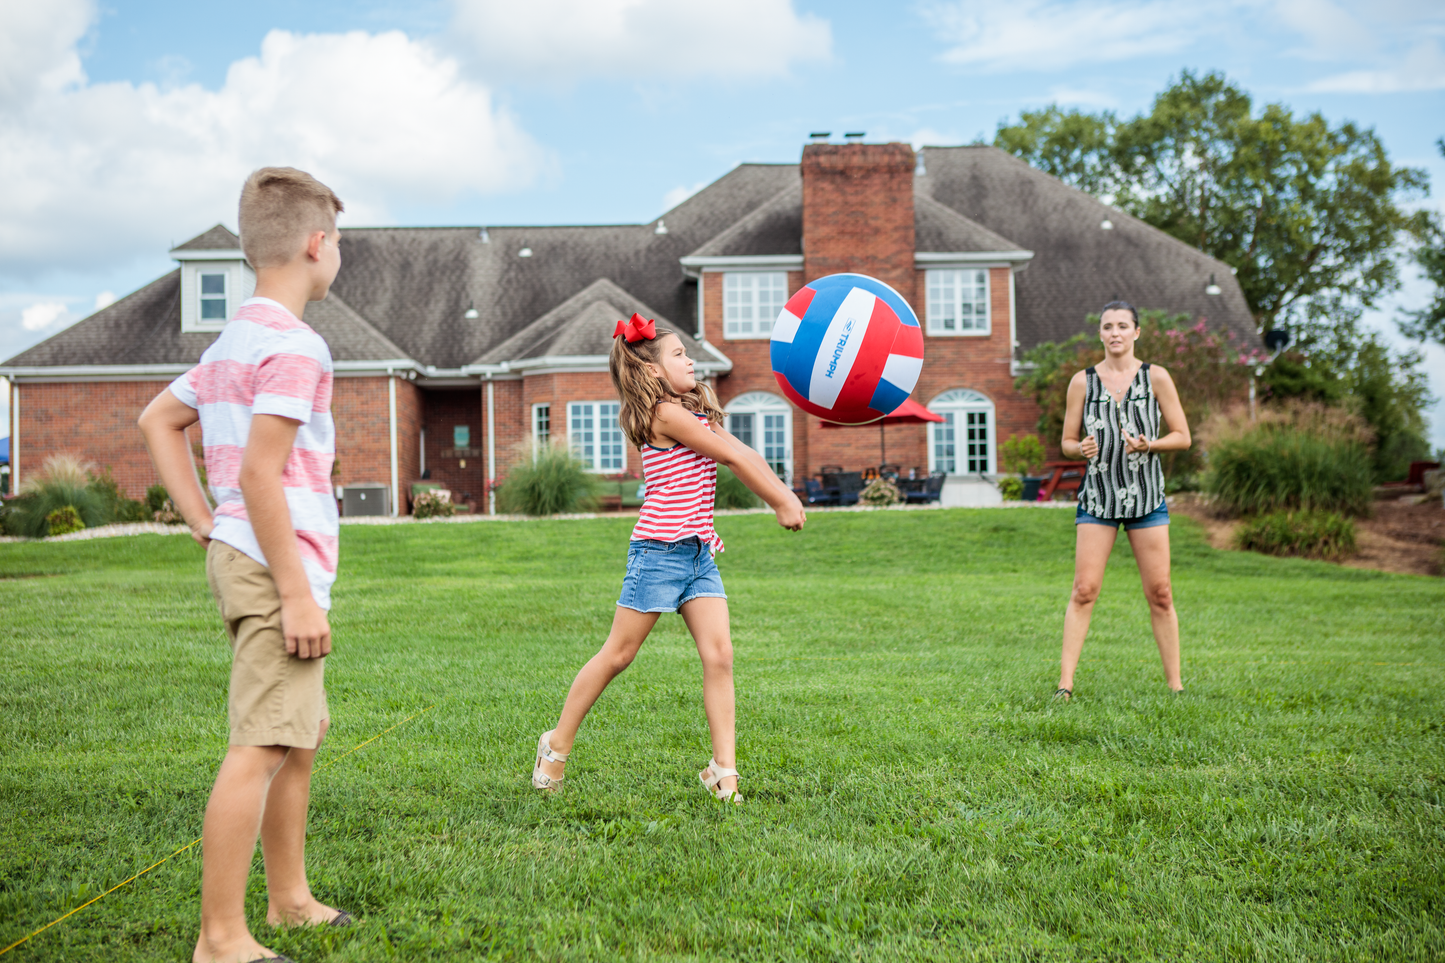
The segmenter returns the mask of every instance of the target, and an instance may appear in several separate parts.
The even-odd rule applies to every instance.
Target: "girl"
[[[723,414],[710,387],[695,380],[692,362],[676,334],[634,314],[628,322],[617,322],[609,365],[612,381],[621,401],[620,424],[628,439],[641,450],[646,484],[645,501],[631,537],[625,576],[611,631],[600,651],[579,672],[570,689],[557,726],[539,737],[532,783],[540,791],[560,789],[564,766],[584,717],[609,683],[630,665],[662,612],[679,612],[695,640],[703,666],[705,707],[714,756],[698,778],[717,799],[740,802],[735,765],[734,692],[728,610],[723,585],[712,556],[724,547],[712,524],[717,463],[727,466],[774,510],[780,526],[798,532],[806,516],[798,499],[757,454],[720,427]]]
[[[1061,448],[1065,456],[1090,460],[1076,512],[1076,574],[1065,618],[1060,677],[1055,697],[1067,701],[1073,695],[1073,680],[1109,556],[1122,523],[1137,560],[1168,688],[1182,692],[1178,622],[1170,582],[1169,518],[1159,452],[1187,450],[1192,440],[1173,380],[1163,368],[1136,360],[1133,348],[1140,334],[1137,310],[1125,301],[1112,301],[1101,311],[1099,332],[1107,353],[1103,362],[1076,374],[1069,385]],[[1160,438],[1160,414],[1170,430]]]

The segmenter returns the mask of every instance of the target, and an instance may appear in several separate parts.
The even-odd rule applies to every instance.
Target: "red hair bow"
[[[642,340],[653,340],[655,336],[655,321],[651,319],[644,319],[635,312],[628,321],[619,320],[614,331],[613,338],[624,337],[628,343],[632,343]]]

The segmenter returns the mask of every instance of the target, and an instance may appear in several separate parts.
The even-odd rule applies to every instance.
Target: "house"
[[[989,146],[911,149],[906,144],[813,143],[804,146],[799,164],[743,164],[651,223],[624,225],[343,229],[343,266],[328,300],[308,306],[304,320],[327,339],[336,361],[337,485],[377,483],[391,489],[393,511],[404,511],[410,485],[426,476],[487,511],[491,490],[530,446],[564,442],[598,474],[640,474],[640,458],[623,440],[606,363],[614,322],[636,312],[681,331],[699,373],[714,385],[729,415],[729,427],[796,485],[828,464],[854,469],[878,464],[880,428],[829,428],[788,404],[773,379],[767,352],[771,323],[790,295],[810,279],[845,270],[872,275],[895,287],[916,309],[925,332],[925,361],[913,398],[945,417],[944,423],[886,427],[889,462],[959,475],[994,474],[999,439],[1034,430],[1038,411],[1013,385],[1023,350],[1085,330],[1087,315],[1114,298],[1199,317],[1252,343],[1258,338],[1242,292],[1225,264]],[[12,468],[17,482],[52,453],[69,452],[110,468],[123,488],[137,496],[155,477],[134,422],[144,403],[195,361],[255,284],[236,235],[219,225],[172,250],[178,268],[0,366],[12,384]]]

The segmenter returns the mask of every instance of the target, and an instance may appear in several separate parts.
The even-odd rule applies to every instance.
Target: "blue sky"
[[[1270,0],[1202,3],[1195,0],[1022,0],[1007,4],[936,0],[904,4],[754,0],[702,4],[659,0],[451,0],[220,4],[49,0],[0,7],[0,309],[0,358],[8,357],[172,268],[165,250],[219,221],[235,227],[235,195],[247,170],[268,162],[302,165],[333,185],[349,205],[344,225],[645,222],[742,161],[795,162],[810,131],[865,131],[869,139],[952,145],[991,137],[1000,122],[1049,103],[1134,113],[1183,69],[1224,71],[1257,99],[1376,128],[1396,162],[1427,168],[1437,189],[1424,203],[1439,208],[1445,196],[1445,163],[1432,144],[1445,133],[1445,6],[1417,0]],[[1422,302],[1428,289],[1414,278],[1371,322],[1393,336],[1393,312]],[[1429,354],[1434,393],[1445,398],[1445,349]],[[1445,447],[1444,401],[1431,411],[1434,444]]]

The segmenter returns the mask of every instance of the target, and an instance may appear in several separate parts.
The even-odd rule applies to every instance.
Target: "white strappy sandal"
[[[706,769],[699,774],[699,778],[704,787],[719,801],[743,802],[743,797],[737,791],[717,788],[722,779],[731,776],[735,777],[739,775],[736,769],[722,767],[713,758]]]
[[[549,738],[555,730],[550,730],[540,735],[537,748],[537,759],[532,776],[532,784],[534,788],[544,791],[555,792],[560,790],[565,777],[551,777],[541,769],[541,761],[546,761],[565,764],[568,758],[568,754],[555,752],[550,745]]]

